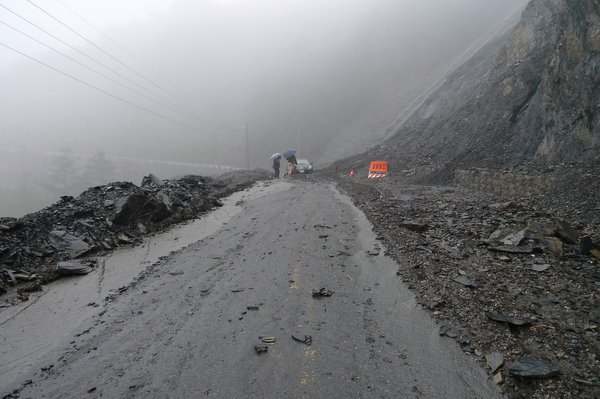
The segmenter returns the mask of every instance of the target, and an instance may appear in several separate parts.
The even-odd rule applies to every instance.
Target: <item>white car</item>
[[[308,160],[304,159],[298,159],[297,161],[296,170],[298,174],[312,174],[313,172],[313,165]]]

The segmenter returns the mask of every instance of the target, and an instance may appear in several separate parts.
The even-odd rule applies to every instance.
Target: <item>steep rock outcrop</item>
[[[510,34],[487,46],[450,76],[442,87],[428,99],[400,129],[396,135],[368,153],[369,158],[387,159],[395,164],[395,170],[411,171],[412,180],[434,182],[450,182],[456,169],[476,167],[499,168],[536,165],[544,166],[565,162],[590,160],[597,157],[600,144],[600,4],[597,0],[532,0],[523,12],[521,20]],[[362,155],[346,161],[357,165],[362,159]]]
[[[510,149],[513,156],[510,160],[514,163],[532,158],[548,163],[553,163],[587,156],[600,146],[600,27],[600,4],[596,1],[549,1],[533,1],[528,14],[543,15],[543,20],[538,22],[530,17],[520,24],[513,34],[512,40],[499,58],[499,70],[511,64],[534,65],[531,73],[511,74],[500,82],[503,95],[513,98],[512,87],[532,95],[525,96],[522,106],[513,108],[511,118],[514,123]],[[523,54],[523,61],[517,58]]]

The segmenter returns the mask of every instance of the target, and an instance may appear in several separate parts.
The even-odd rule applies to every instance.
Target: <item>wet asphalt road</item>
[[[499,396],[481,368],[450,339],[439,337],[438,330],[431,318],[415,304],[414,298],[396,275],[397,265],[376,250],[379,246],[364,215],[330,185],[308,181],[274,182],[286,188],[243,203],[244,210],[214,234],[171,255],[152,268],[143,279],[99,308],[98,314],[80,328],[75,337],[65,335],[63,348],[47,358],[41,366],[54,364],[48,371],[36,371],[19,395],[23,398],[200,398],[495,398]],[[261,335],[276,337],[266,353],[258,354],[253,350]],[[333,291],[332,297],[312,298],[312,290],[320,287]],[[312,346],[294,341],[290,336],[295,333],[312,336]]]

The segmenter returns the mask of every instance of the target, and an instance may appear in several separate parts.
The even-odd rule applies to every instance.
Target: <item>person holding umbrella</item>
[[[283,157],[288,161],[288,167],[286,175],[288,178],[292,176],[295,165],[297,165],[297,160],[295,154],[296,154],[296,150],[292,149],[288,149],[283,153]]]
[[[274,170],[274,178],[279,178],[280,172],[280,164],[281,154],[279,153],[274,153],[271,158],[273,162],[273,166],[272,166]]]

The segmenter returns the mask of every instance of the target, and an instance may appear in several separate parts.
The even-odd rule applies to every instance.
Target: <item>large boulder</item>
[[[144,177],[142,181],[141,186],[143,188],[156,188],[164,186],[165,183],[160,179],[154,175],[153,174],[149,174],[149,175]]]
[[[154,195],[143,193],[137,193],[124,197],[118,198],[115,202],[115,215],[113,221],[116,225],[125,226],[136,225],[139,223],[145,223],[149,222],[156,223],[163,221],[173,214],[173,205],[168,195],[164,191],[160,191]]]
[[[146,218],[150,218],[156,209],[156,203],[154,199],[145,194],[140,193],[136,193],[125,197],[118,198],[115,202],[115,215],[113,221],[116,225],[127,226],[133,223],[136,223],[140,220]]]
[[[534,221],[529,224],[526,230],[527,237],[536,239],[540,236],[551,237],[556,237],[569,244],[578,244],[580,235],[578,231],[573,228],[569,223],[563,220],[558,219],[551,221]]]
[[[160,222],[172,215],[173,211],[172,208],[172,204],[170,199],[167,194],[161,191],[156,194],[155,198],[156,204],[156,209],[152,215],[151,222]]]

